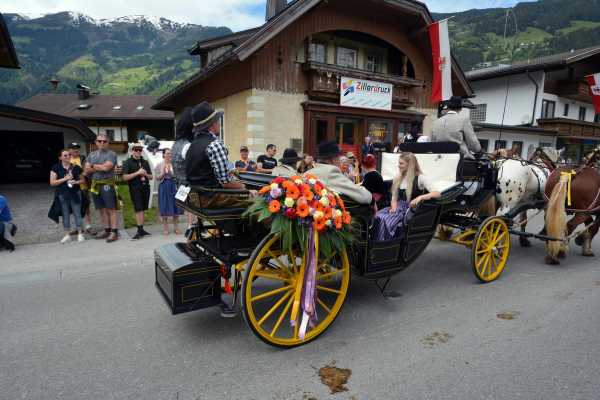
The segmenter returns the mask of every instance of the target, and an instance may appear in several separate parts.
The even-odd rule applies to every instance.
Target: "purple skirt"
[[[376,214],[373,229],[373,235],[372,239],[376,241],[382,241],[391,240],[399,236],[399,232],[398,228],[402,226],[405,215],[409,208],[409,203],[402,201],[398,201],[398,206],[396,212],[391,212],[390,206],[381,210]]]

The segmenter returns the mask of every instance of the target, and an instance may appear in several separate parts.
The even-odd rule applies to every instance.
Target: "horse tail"
[[[483,203],[479,209],[479,215],[486,216],[492,216],[496,215],[497,210],[496,205],[496,201],[495,196],[490,196],[490,198],[484,203]]]
[[[546,231],[548,236],[555,238],[559,238],[564,240],[567,228],[567,219],[565,203],[567,197],[568,185],[569,180],[568,176],[562,176],[552,191],[548,203],[546,213]],[[563,242],[555,241],[547,241],[547,250],[550,256],[556,257],[563,248]]]

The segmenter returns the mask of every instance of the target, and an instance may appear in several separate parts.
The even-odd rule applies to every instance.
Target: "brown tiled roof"
[[[176,87],[159,97],[154,107],[158,109],[169,109],[173,108],[171,103],[174,98],[191,87],[198,84],[208,78],[221,68],[236,60],[244,61],[273,37],[324,0],[294,0],[289,2],[286,8],[277,15],[259,27],[242,32],[238,32],[241,43],[228,51],[210,63]],[[422,1],[412,0],[381,0],[391,5],[401,7],[421,17],[425,24],[432,24],[434,20],[426,5]],[[452,65],[453,71],[469,95],[473,91],[465,75],[456,59],[452,55]],[[198,43],[189,51],[196,52],[203,46],[211,45],[219,39],[217,38]],[[227,44],[235,44],[230,40],[226,39]],[[226,35],[230,38],[233,35]]]
[[[467,78],[471,81],[483,80],[497,77],[542,70],[560,69],[566,66],[586,59],[593,56],[600,54],[600,46],[590,47],[533,59],[523,61],[519,61],[512,64],[505,65],[501,65],[470,71],[466,73]]]
[[[155,110],[151,108],[156,101],[156,96],[140,95],[125,96],[91,95],[88,99],[82,100],[78,99],[78,94],[39,94],[18,104],[18,106],[79,119],[144,120],[163,120],[174,119],[174,112]],[[88,104],[89,108],[81,107]]]
[[[9,32],[3,17],[0,12],[0,67],[9,68],[20,68],[19,63],[15,49]]]

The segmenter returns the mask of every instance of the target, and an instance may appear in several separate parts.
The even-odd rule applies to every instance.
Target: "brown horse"
[[[547,241],[546,264],[559,264],[559,258],[564,258],[566,254],[568,238],[580,224],[585,224],[588,228],[576,238],[576,244],[582,246],[582,255],[590,257],[594,256],[591,247],[592,240],[600,228],[600,174],[595,166],[600,160],[600,146],[586,157],[584,165],[578,168],[562,167],[555,170],[549,178],[545,188],[545,195],[549,199],[546,212],[546,232],[549,237],[564,239],[560,241]],[[573,218],[567,222],[567,213],[574,214]]]

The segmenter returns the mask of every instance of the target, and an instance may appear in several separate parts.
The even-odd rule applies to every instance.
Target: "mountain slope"
[[[465,70],[470,69],[478,64],[488,62],[508,62],[533,58],[596,45],[600,45],[600,0],[538,0],[540,1],[519,3],[513,8],[514,14],[510,14],[507,22],[507,9],[501,8],[472,10],[451,14],[433,14],[437,20],[453,16],[449,26],[453,51]],[[506,39],[503,38],[506,26]]]
[[[14,14],[5,14],[4,16],[15,45],[22,68],[21,70],[0,70],[0,103],[12,104],[28,98],[37,93],[50,91],[49,79],[57,77],[61,82],[58,88],[59,93],[73,92],[77,83],[83,83],[104,94],[158,94],[176,85],[197,70],[197,61],[188,55],[186,49],[199,40],[223,35],[232,32],[226,27],[206,27],[190,24],[180,24],[163,18],[138,16],[123,17],[107,20],[96,20],[86,15],[69,12],[64,12],[35,18]]]

